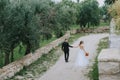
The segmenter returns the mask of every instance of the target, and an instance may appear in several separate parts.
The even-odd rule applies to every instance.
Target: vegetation
[[[116,24],[116,29],[119,30],[120,30],[120,8],[118,7],[120,7],[119,3],[120,5],[120,0],[116,1],[114,1],[116,2],[112,4],[110,8],[109,6],[109,12],[111,15],[115,20]]]
[[[95,63],[93,64],[92,69],[89,73],[88,75],[90,78],[90,80],[99,80],[99,76],[98,67],[98,56],[101,50],[107,48],[108,48],[109,42],[108,44],[109,40],[108,42],[108,37],[106,38],[101,39],[100,43],[98,45],[99,47],[97,49],[97,53],[98,53],[95,59]]]
[[[42,46],[50,41],[60,37],[68,30],[75,28],[70,26],[80,24],[78,25],[82,25],[80,27],[88,25],[88,27],[92,25],[95,26],[99,24],[100,18],[99,19],[100,12],[97,1],[95,0],[86,0],[82,2],[82,3],[77,0],[78,3],[73,2],[70,0],[62,0],[61,2],[57,3],[53,2],[50,0],[0,0],[0,58],[0,67],[3,67],[1,66],[6,65],[20,58],[25,55],[29,54],[30,52],[34,52],[38,48]]]
[[[105,3],[109,5],[113,4],[116,0],[105,0]]]
[[[100,19],[104,21],[105,23],[109,23],[111,19],[110,14],[108,12],[108,7],[109,6],[105,5],[101,7],[100,8]]]

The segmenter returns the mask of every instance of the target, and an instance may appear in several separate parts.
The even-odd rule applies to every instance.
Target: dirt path
[[[90,62],[89,65],[89,67],[85,68],[86,67],[75,67],[75,61],[77,56],[78,48],[72,48],[70,49],[70,53],[69,62],[67,63],[65,63],[64,59],[64,55],[62,55],[58,61],[57,61],[55,65],[50,68],[43,76],[36,79],[34,80],[89,80],[89,79],[86,75],[89,71],[90,69],[90,65],[91,67],[94,61],[94,59],[96,55],[97,44],[98,44],[100,39],[108,36],[108,34],[90,34],[92,35],[85,36],[80,38],[71,45],[78,45],[80,40],[83,40],[85,44],[85,48],[90,54],[89,58],[88,56]]]

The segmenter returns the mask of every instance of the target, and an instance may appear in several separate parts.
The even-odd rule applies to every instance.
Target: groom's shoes
[[[65,62],[70,62],[67,60],[65,60]]]

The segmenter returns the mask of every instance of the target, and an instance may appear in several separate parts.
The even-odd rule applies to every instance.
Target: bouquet
[[[85,56],[89,56],[89,53],[87,52],[86,51]]]

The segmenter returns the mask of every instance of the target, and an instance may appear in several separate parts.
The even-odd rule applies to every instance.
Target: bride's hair
[[[81,41],[80,41],[79,45],[83,44],[85,42]]]

